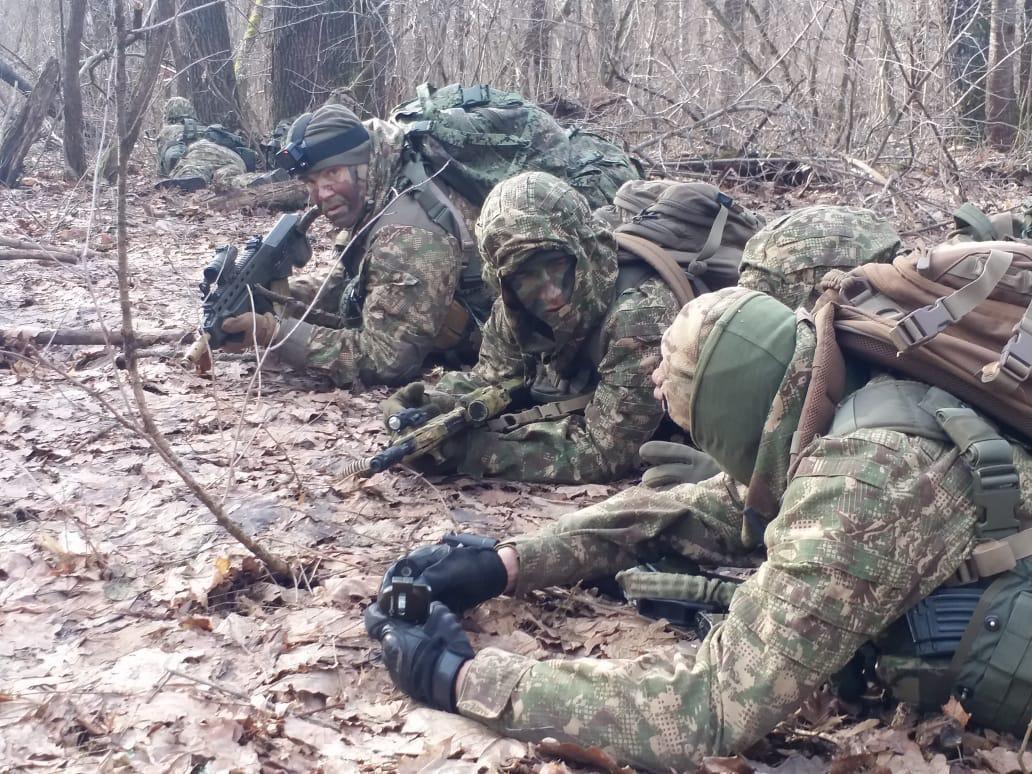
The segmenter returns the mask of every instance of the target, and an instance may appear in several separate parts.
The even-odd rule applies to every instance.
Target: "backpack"
[[[546,172],[565,179],[570,159],[570,143],[566,133],[550,114],[516,94],[481,85],[470,87],[453,84],[440,88],[425,83],[416,87],[417,98],[393,109],[389,120],[403,128],[408,142],[425,164],[428,175],[436,175],[451,188],[476,205],[481,205],[488,192],[499,182],[520,172],[533,170]]]
[[[614,201],[620,187],[631,181],[639,181],[645,173],[640,162],[624,153],[620,148],[597,134],[574,127],[566,132],[570,145],[570,157],[566,174],[567,181],[585,197],[592,209],[603,207]]]
[[[612,198],[612,204],[593,209],[593,215],[612,229],[630,221],[645,208],[653,204],[666,189],[679,183],[669,180],[648,180],[641,179],[628,181],[621,185]]]
[[[1028,212],[1023,218],[1008,212],[988,216],[973,203],[967,202],[958,207],[953,214],[955,227],[948,237],[949,241],[981,241],[1026,240],[1032,238],[1028,226]]]
[[[230,131],[220,124],[213,124],[206,127],[203,132],[203,137],[211,142],[234,151],[244,161],[246,171],[253,172],[257,166],[258,156],[256,152],[246,146],[243,137]]]
[[[702,293],[736,284],[739,276],[739,265],[745,245],[763,224],[761,219],[715,187],[706,183],[678,183],[666,187],[652,205],[645,208],[629,222],[617,227],[613,233],[621,249],[621,263],[644,261],[662,277],[682,304]]]
[[[817,360],[825,360],[821,346],[837,348],[948,391],[1027,439],[1032,439],[1032,295],[1032,245],[1019,242],[953,242],[899,256],[890,264],[866,264],[847,273],[833,272],[823,280],[827,289],[813,310],[819,338]]]

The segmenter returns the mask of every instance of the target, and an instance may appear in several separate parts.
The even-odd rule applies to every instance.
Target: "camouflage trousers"
[[[219,183],[247,172],[243,159],[231,150],[208,140],[203,139],[190,144],[181,160],[177,163],[170,176],[175,178],[200,177],[208,183]]]
[[[570,659],[538,662],[492,648],[481,651],[471,663],[458,696],[458,710],[509,735],[534,741],[547,737],[603,748],[619,760],[649,770],[692,770],[704,756],[737,753],[768,733],[849,660],[859,646],[882,631],[904,611],[948,579],[970,553],[975,537],[976,509],[967,496],[971,476],[953,446],[888,430],[859,430],[845,437],[819,438],[803,454],[786,489],[779,514],[765,532],[768,560],[735,592],[727,618],[710,632],[695,655],[667,659],[649,654],[633,660]],[[698,554],[736,549],[734,497],[721,495],[713,481],[650,493],[647,500],[623,496],[568,517],[555,530],[510,541],[520,555],[520,590],[588,575],[590,566],[607,573],[680,545]]]

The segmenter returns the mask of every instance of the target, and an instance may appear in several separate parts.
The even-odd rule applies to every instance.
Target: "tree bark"
[[[209,5],[209,0],[182,0],[180,4],[179,33],[180,54],[185,65],[182,75],[187,81],[189,95],[200,121],[205,124],[218,123],[235,130],[240,126],[236,80],[225,2]]]
[[[136,84],[129,104],[126,119],[126,131],[119,135],[118,141],[123,144],[122,152],[127,159],[141,132],[144,120],[161,67],[163,57],[171,36],[173,24],[166,24],[146,32],[146,48],[144,58],[139,70]],[[113,181],[117,173],[117,145],[113,143],[107,149],[102,167],[102,174],[108,181]],[[157,0],[155,7],[155,15],[149,24],[157,25],[172,18],[174,11],[173,0]]]
[[[13,188],[21,176],[24,160],[32,144],[37,138],[57,93],[60,67],[57,59],[52,57],[47,63],[39,79],[33,88],[20,112],[7,127],[0,142],[0,183]]]
[[[28,95],[32,89],[32,84],[24,78],[18,74],[14,68],[4,60],[0,60],[0,79],[10,84],[16,88],[24,95]]]
[[[271,107],[273,123],[310,109],[324,102],[334,88],[344,88],[360,103],[369,108],[369,94],[374,72],[379,71],[377,78],[384,79],[383,68],[367,68],[364,59],[370,60],[363,41],[382,41],[383,37],[375,28],[383,23],[381,16],[363,12],[362,0],[283,0],[274,7],[273,26],[274,30],[271,48]]]
[[[69,0],[68,28],[65,32],[64,49],[64,60],[62,64],[63,106],[64,119],[63,126],[63,144],[66,166],[71,177],[78,178],[85,173],[86,163],[83,128],[82,94],[79,79],[79,72],[86,6],[86,0]]]
[[[1012,149],[1017,136],[1018,109],[1014,75],[1015,65],[1014,59],[1016,30],[1016,0],[993,0],[992,7],[989,59],[989,69],[986,81],[986,136],[991,146],[1000,151]]]

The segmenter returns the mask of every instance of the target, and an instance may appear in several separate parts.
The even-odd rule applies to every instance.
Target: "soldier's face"
[[[359,167],[339,165],[315,172],[302,175],[301,178],[307,187],[311,200],[335,227],[342,229],[354,226],[362,215],[366,190],[365,178]]]
[[[506,279],[506,285],[525,310],[538,319],[550,325],[557,319],[562,309],[568,305],[571,297],[575,276],[575,261],[572,257],[561,254],[547,254],[529,261]]]

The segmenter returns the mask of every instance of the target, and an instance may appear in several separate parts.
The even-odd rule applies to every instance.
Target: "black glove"
[[[463,664],[474,657],[475,653],[456,616],[438,601],[430,606],[429,618],[421,625],[410,624],[387,616],[380,609],[378,604],[373,604],[365,609],[364,621],[368,635],[381,643],[384,660],[395,686],[413,698],[436,709],[454,712],[456,707],[455,694],[455,682]]]
[[[472,535],[447,535],[441,543],[418,548],[396,562],[387,570],[380,587],[379,604],[383,612],[398,614],[397,606],[391,604],[388,593],[397,578],[428,585],[431,600],[441,602],[457,615],[504,592],[508,582],[505,566],[494,549],[497,541]],[[418,619],[414,611],[409,615],[402,615],[408,620]]]

